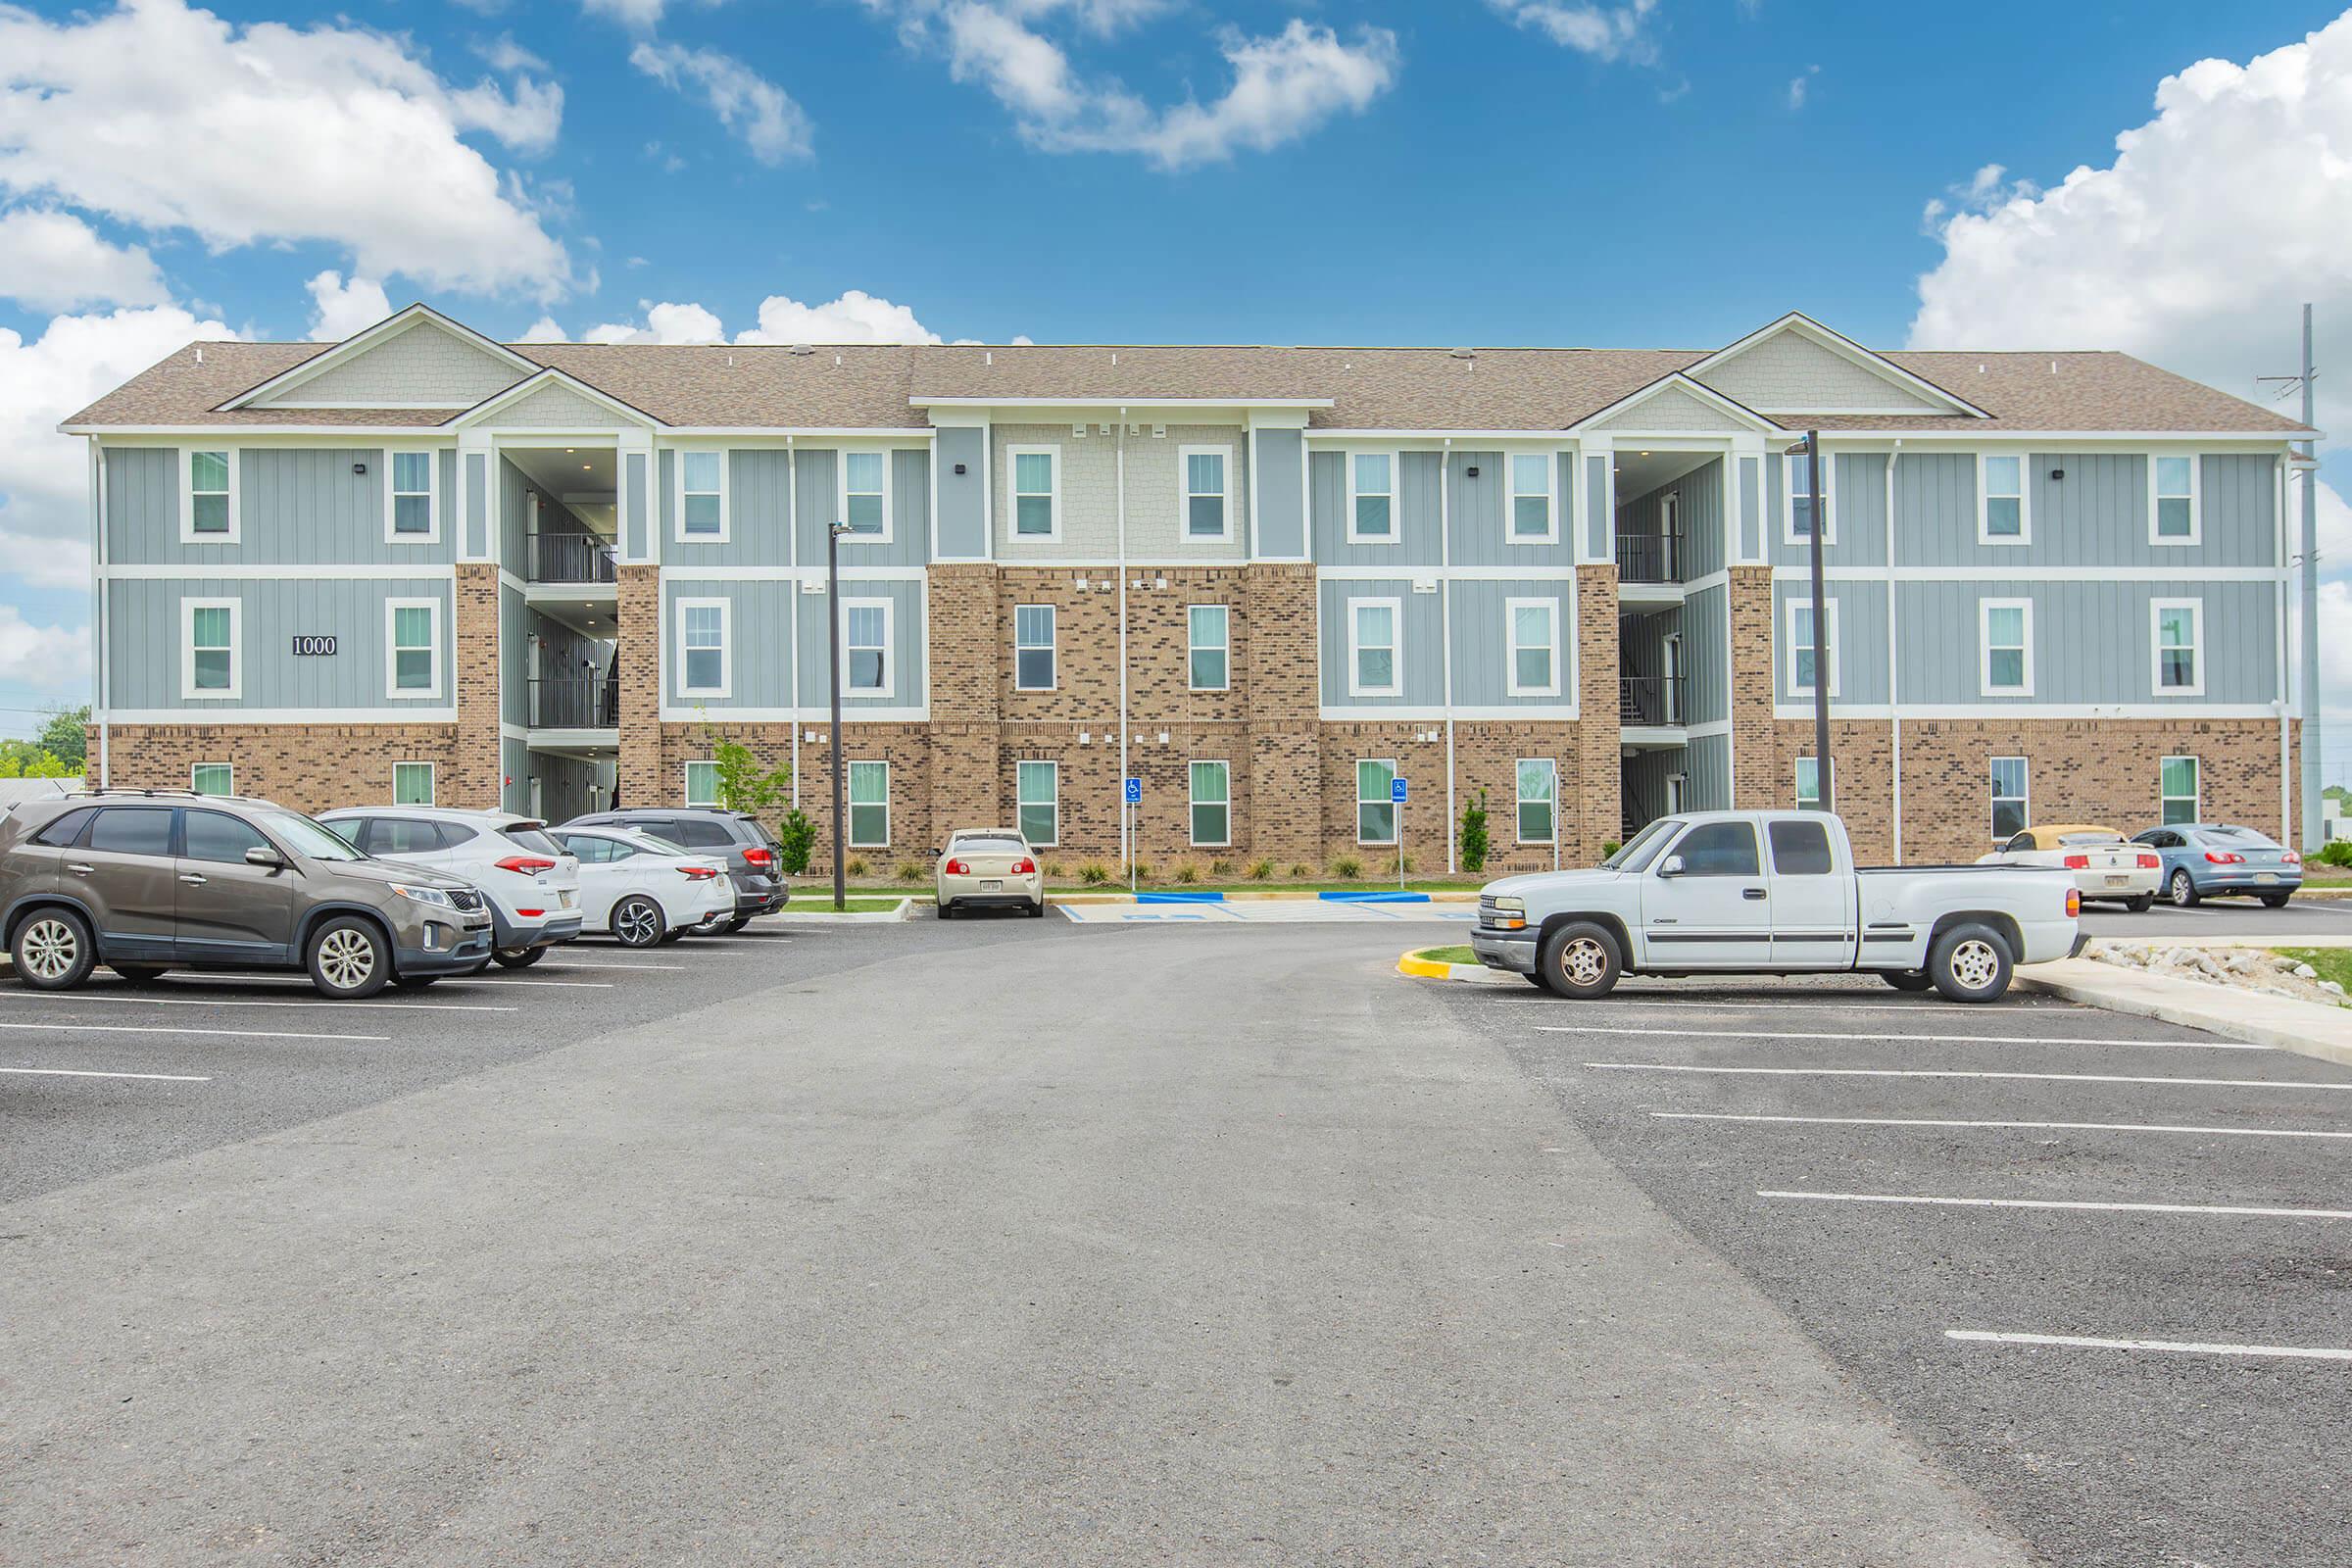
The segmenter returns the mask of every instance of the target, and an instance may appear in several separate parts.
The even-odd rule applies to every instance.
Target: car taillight
[[[2208,862],[2216,864],[2230,864],[2243,863],[2244,856],[2235,852],[2227,852],[2207,851],[2203,857]]]
[[[968,865],[958,858],[950,858],[945,869],[947,875],[961,876],[971,874]]]
[[[498,869],[523,874],[529,874],[556,869],[558,864],[556,860],[535,856],[514,855],[495,862]]]
[[[2281,853],[2280,863],[2290,865],[2298,865],[2302,863],[2302,858],[2298,852],[2288,850]]]
[[[1036,864],[1032,859],[1024,858],[1015,861],[1010,870],[1010,874],[1017,875],[1030,875],[1036,873]]]
[[[547,912],[543,909],[537,908],[519,908],[515,911],[519,917],[528,918],[537,918],[542,916]]]
[[[773,862],[775,858],[772,851],[764,848],[750,848],[743,852],[747,864],[757,867],[765,868]]]
[[[2152,853],[2143,853],[2136,856],[2137,865],[2141,868],[2158,868],[2160,864],[2160,858]]]
[[[713,879],[717,874],[714,868],[702,866],[679,866],[678,870],[689,879],[698,881]]]
[[[2081,897],[2079,889],[2069,888],[2066,893],[2065,902],[2065,911],[2068,918],[2079,918],[2081,910]]]
[[[2079,854],[2072,854],[2064,857],[2063,862],[2064,868],[2080,870],[2088,868],[2090,862],[2087,855]]]

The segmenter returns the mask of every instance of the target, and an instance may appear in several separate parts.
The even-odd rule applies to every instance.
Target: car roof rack
[[[57,798],[71,800],[102,799],[112,797],[165,798],[229,802],[253,805],[271,804],[262,799],[232,794],[206,793],[179,787],[147,788],[118,787],[86,788],[67,793]]]

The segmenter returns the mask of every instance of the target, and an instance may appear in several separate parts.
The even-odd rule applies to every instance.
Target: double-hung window
[[[1033,848],[1054,847],[1058,842],[1058,763],[1051,760],[1021,760],[1016,763],[1016,802],[1017,827],[1022,836]]]
[[[1511,598],[1505,601],[1508,641],[1507,695],[1512,697],[1558,696],[1560,692],[1558,618],[1559,604],[1555,599]]]
[[[689,760],[684,765],[684,782],[685,804],[691,808],[714,808],[718,806],[720,777],[718,763],[714,760]]]
[[[2025,491],[2025,459],[2019,455],[1987,455],[1983,456],[1980,466],[1981,490],[1980,544],[2024,544],[2030,539]]]
[[[885,452],[849,451],[842,454],[842,475],[841,517],[853,533],[880,540],[888,539],[888,489],[889,458]]]
[[[183,699],[235,699],[241,696],[241,660],[239,650],[240,604],[234,599],[182,599],[183,661]]]
[[[438,696],[440,686],[438,626],[441,607],[437,600],[403,599],[387,601],[387,698],[397,699]]]
[[[894,674],[890,650],[893,607],[889,600],[844,600],[842,604],[843,666],[846,672],[845,689],[850,696],[873,698],[892,696]]]
[[[1806,454],[1784,454],[1784,508],[1785,541],[1790,544],[1806,543],[1810,538],[1814,522],[1815,497],[1811,459]],[[1824,492],[1819,498],[1822,512],[1822,539],[1825,544],[1836,543],[1835,519],[1834,462],[1825,462]]]
[[[1058,450],[1052,448],[1010,448],[1008,454],[1012,468],[1013,533],[1016,538],[1050,540],[1059,538]]]
[[[1190,689],[1196,691],[1223,691],[1229,688],[1229,610],[1225,605],[1195,605],[1188,608],[1188,680]]]
[[[227,450],[194,450],[183,453],[182,542],[235,542],[238,537],[235,453]]]
[[[1809,600],[1793,599],[1788,600],[1787,630],[1788,696],[1811,697],[1815,688],[1817,649],[1813,608]],[[1834,600],[1827,603],[1826,639],[1829,694],[1834,697],[1839,694],[1838,634],[1838,606]]]
[[[1516,764],[1516,839],[1521,844],[1550,843],[1554,840],[1556,829],[1557,763],[1555,759],[1518,759]]]
[[[1223,760],[1195,760],[1190,763],[1190,843],[1195,847],[1215,848],[1230,846],[1230,764]]]
[[[1056,686],[1056,663],[1055,647],[1056,612],[1054,606],[1023,605],[1014,607],[1014,687],[1022,691],[1051,691]]]
[[[1821,806],[1820,785],[1820,772],[1818,759],[1811,757],[1797,757],[1793,762],[1794,803],[1797,809],[1819,809]],[[1833,783],[1835,776],[1835,764],[1833,760],[1831,773]]]
[[[1512,454],[1505,462],[1510,482],[1507,513],[1510,543],[1520,544],[1555,542],[1553,484],[1554,463],[1548,454]]]
[[[726,599],[682,599],[677,602],[682,694],[724,697],[731,694],[731,602]]]
[[[2034,690],[2032,645],[2033,602],[2023,599],[1987,599],[1980,602],[1981,694],[1984,696],[2031,696]]]
[[[727,534],[726,527],[724,453],[710,450],[690,450],[679,453],[680,481],[679,519],[678,531],[681,539],[725,541]]]
[[[2031,825],[2029,762],[2025,757],[1994,757],[1989,760],[1990,834],[1993,842],[2002,844]]]
[[[2200,696],[2204,691],[2201,646],[2202,605],[2198,600],[2154,600],[2151,606],[2153,654],[2153,687],[2157,696]]]
[[[1396,543],[1396,485],[1397,459],[1394,453],[1352,453],[1348,460],[1349,476],[1347,538],[1348,543]]]
[[[234,775],[233,764],[225,762],[201,762],[191,765],[190,792],[204,796],[228,796],[234,794]]]
[[[396,806],[430,806],[434,804],[436,765],[430,761],[396,761],[392,768],[393,802]]]
[[[889,785],[890,764],[886,761],[850,761],[848,782],[849,800],[848,843],[854,848],[883,848],[890,843],[889,818],[890,808]]]
[[[429,543],[438,540],[437,503],[433,475],[435,457],[431,451],[401,451],[390,453],[387,467],[389,540],[393,542]]]
[[[1230,537],[1228,487],[1230,449],[1222,447],[1185,446],[1180,449],[1179,460],[1182,481],[1183,536],[1188,541],[1215,541]]]
[[[1392,785],[1396,773],[1395,760],[1360,760],[1356,765],[1357,841],[1367,845],[1387,845],[1396,843],[1396,808],[1392,798]]]
[[[1402,694],[1398,639],[1400,601],[1395,598],[1350,600],[1348,608],[1349,661],[1349,695],[1354,696],[1396,696]]]
[[[2158,456],[2152,460],[2151,542],[2158,545],[2195,545],[2200,539],[2197,463],[2189,456]]]
[[[2160,759],[2160,821],[2167,825],[2197,822],[2200,818],[2200,767],[2198,759],[2192,756],[2170,756]]]

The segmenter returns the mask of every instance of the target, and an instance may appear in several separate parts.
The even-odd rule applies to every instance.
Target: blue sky
[[[79,696],[78,452],[43,424],[198,330],[300,338],[421,297],[493,333],[734,335],[770,325],[798,336],[926,331],[956,339],[1717,345],[1797,307],[1869,343],[2127,348],[2245,394],[2254,374],[2291,368],[2296,303],[2318,297],[2328,335],[2352,348],[2352,277],[2312,239],[2352,222],[2352,196],[2275,193],[2317,183],[2311,140],[2351,159],[2352,23],[2306,45],[2341,9],[2322,4],[1836,5],[1785,0],[1458,0],[1337,7],[1224,0],[819,0],[798,5],[606,0],[189,8],[178,0],[115,12],[0,11],[0,708]],[[2159,83],[2203,60],[2246,64],[2290,49],[2270,75],[2202,68],[2159,109]],[[2204,207],[2228,213],[2235,254],[2184,219]],[[2117,135],[2146,125],[2139,152],[2118,158]]]

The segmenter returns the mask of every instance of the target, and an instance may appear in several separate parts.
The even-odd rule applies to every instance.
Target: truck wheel
[[[1540,982],[1556,995],[1573,1000],[1594,1000],[1606,996],[1616,985],[1623,966],[1615,939],[1605,927],[1590,922],[1578,922],[1560,927],[1543,942],[1539,961]]]
[[[2131,898],[2124,901],[2124,906],[2127,911],[2134,913],[2146,912],[2153,906],[2155,895],[2149,894]]]
[[[1947,1000],[1963,1003],[1989,1003],[2004,995],[2010,983],[2013,959],[2008,943],[1998,932],[1984,924],[1966,923],[1949,928],[1932,944],[1927,972],[1936,990]]]
[[[1918,970],[1908,971],[1881,971],[1881,978],[1887,984],[1897,990],[1909,993],[1921,993],[1930,989],[1935,983],[1927,972]]]
[[[2171,903],[2178,907],[2191,907],[2200,904],[2200,896],[2187,869],[2181,867],[2174,872],[2169,884],[2169,895]]]

